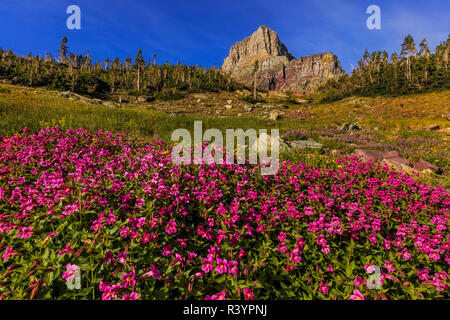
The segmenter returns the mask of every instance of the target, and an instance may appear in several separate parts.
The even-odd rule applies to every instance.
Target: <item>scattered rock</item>
[[[110,101],[102,101],[102,104],[105,106],[112,107],[116,107],[115,103],[114,103]]]
[[[400,154],[396,151],[389,151],[375,150],[359,149],[355,149],[355,154],[359,156],[362,156],[363,161],[367,161],[372,160],[377,161],[381,161],[386,158],[391,158],[400,157]]]
[[[287,142],[289,144],[290,148],[294,150],[311,149],[321,150],[323,148],[323,144],[318,143],[314,141],[306,140],[296,140]]]
[[[408,171],[413,167],[411,162],[407,159],[404,158],[400,156],[398,157],[385,158],[381,161],[393,167],[397,170],[402,171]]]
[[[442,171],[442,169],[422,159],[420,159],[420,160],[413,164],[414,169],[421,172],[427,171],[430,172],[441,173]]]
[[[426,130],[431,131],[439,130],[440,128],[440,126],[436,124],[432,124],[432,125],[427,126],[422,129]]]
[[[361,156],[363,161],[367,161],[371,160],[376,161],[383,162],[395,168],[396,170],[410,172],[418,171],[423,173],[426,172],[434,172],[438,174],[442,173],[442,169],[422,159],[421,159],[413,164],[407,159],[400,156],[399,152],[395,151],[368,150],[364,149],[356,149],[355,152],[356,155]]]
[[[280,113],[276,110],[272,110],[269,115],[269,119],[272,120],[278,120],[280,117]]]
[[[227,109],[228,109],[228,110],[233,108],[233,106],[229,104],[223,106]]]
[[[353,132],[361,130],[361,129],[357,124],[353,123],[344,123],[338,128],[341,130],[349,132]]]
[[[204,94],[199,93],[196,93],[192,94],[192,97],[196,99],[207,99],[207,96]]]
[[[280,152],[293,152],[302,150],[306,149],[310,149],[321,150],[323,147],[323,145],[314,141],[304,140],[300,140],[288,141],[282,138],[278,137],[279,149]],[[258,151],[257,147],[258,143],[262,143],[264,149],[262,149],[267,151],[271,149],[271,145],[273,137],[263,132],[257,139],[255,143],[250,146],[250,151]]]
[[[227,100],[227,104],[230,105],[232,104],[232,100]]]
[[[143,103],[146,102],[150,102],[154,100],[154,97],[144,95],[140,95],[142,96],[137,97],[137,102]]]
[[[88,99],[84,100],[80,100],[80,101],[92,104],[101,104],[102,102],[101,100],[97,99]]]
[[[235,93],[237,96],[246,96],[250,94],[251,92],[249,90],[245,89],[241,90],[236,90]]]
[[[278,107],[274,105],[266,104],[261,104],[260,107],[267,110],[276,109],[278,109]]]
[[[126,99],[121,96],[118,96],[118,100],[119,104],[125,103],[129,103],[129,100]]]
[[[69,97],[71,93],[70,91],[66,91],[58,93],[59,96],[65,97]]]
[[[248,105],[245,105],[244,107],[244,111],[247,112],[251,112],[253,109],[253,107]]]

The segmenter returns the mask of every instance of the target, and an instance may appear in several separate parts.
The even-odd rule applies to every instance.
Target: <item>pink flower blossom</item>
[[[98,219],[98,220],[93,221],[91,228],[92,230],[96,231],[102,228],[102,219]]]
[[[112,288],[110,286],[106,286],[108,287],[103,288],[102,300],[111,300],[117,298],[117,294],[114,293]]]
[[[312,216],[314,213],[313,209],[310,207],[305,207],[304,209],[304,213],[309,216]]]
[[[107,224],[109,225],[113,224],[116,220],[116,216],[113,214],[108,214],[108,217],[106,219]]]
[[[222,291],[216,294],[211,296],[207,295],[205,298],[205,300],[226,300],[226,292],[224,291]]]
[[[226,213],[226,209],[224,207],[222,203],[220,203],[218,210],[217,208],[217,213],[222,216],[223,215]]]
[[[137,300],[138,298],[138,294],[135,292],[131,292],[133,293],[123,295],[122,300]]]
[[[58,252],[58,255],[62,255],[66,253],[72,253],[76,251],[70,248],[70,245],[71,247],[70,243],[71,242],[67,243],[65,249],[62,250]]]
[[[376,234],[372,233],[369,235],[369,241],[373,244],[371,245],[375,245],[377,242],[377,238]]]
[[[62,278],[67,281],[73,278],[74,278],[76,273],[79,268],[77,265],[73,265],[69,263],[69,264],[66,265],[66,271],[62,273]]]
[[[228,273],[234,276],[235,277],[237,277],[238,271],[238,262],[236,261],[229,261],[228,264]]]
[[[375,272],[375,268],[373,264],[371,263],[369,263],[365,265],[364,268],[366,271],[366,272],[370,274]]]
[[[129,272],[131,273],[123,273],[122,276],[123,281],[122,283],[122,287],[125,288],[130,287],[128,286],[133,286],[136,284],[135,277],[135,273],[133,272]]]
[[[160,273],[152,263],[152,266],[150,267],[150,271],[141,276],[145,278],[149,277],[153,277],[155,279],[161,279],[161,275]]]
[[[105,253],[104,260],[107,263],[113,262],[115,260],[114,258],[111,250],[109,250]]]
[[[429,280],[429,270],[425,269],[421,270],[420,269],[417,273],[418,276],[420,280],[426,281]]]
[[[220,274],[226,273],[227,271],[227,260],[223,259],[223,260],[219,258],[216,258],[217,265],[216,266],[215,271],[219,273]]]
[[[254,298],[254,294],[251,288],[244,288],[243,291],[244,295],[244,299],[247,300],[253,300]]]
[[[279,236],[277,237],[280,242],[285,242],[286,240],[286,233],[284,232],[280,232]]]
[[[365,280],[357,275],[356,275],[354,279],[354,283],[356,288],[358,288],[362,283],[363,285],[366,284],[366,280]]]
[[[325,295],[327,295],[329,290],[328,285],[328,284],[321,282],[319,285],[319,292],[320,292]]]
[[[364,295],[362,295],[360,291],[358,289],[354,289],[353,293],[350,297],[350,300],[365,300]]]
[[[163,246],[162,253],[163,256],[168,257],[166,256],[171,256],[173,254],[172,245],[168,244],[170,245],[167,245]]]
[[[212,258],[203,258],[203,264],[201,269],[206,273],[208,273],[213,270],[213,262]]]
[[[13,251],[13,248],[9,247],[8,246],[5,250],[5,252],[2,256],[3,261],[4,261],[8,260],[10,256],[17,254],[18,254],[17,252]]]
[[[392,262],[388,261],[387,260],[384,264],[384,265],[388,272],[394,272],[395,270],[394,266],[393,266]]]
[[[173,234],[177,232],[177,227],[176,229],[177,223],[173,220],[172,220],[168,222],[166,229],[165,228],[166,233],[171,234]]]
[[[144,233],[141,238],[141,242],[142,244],[146,244],[146,243],[150,242],[150,234],[146,233]]]
[[[17,238],[18,237],[25,239],[29,238],[33,234],[32,229],[32,227],[23,227],[18,230]]]

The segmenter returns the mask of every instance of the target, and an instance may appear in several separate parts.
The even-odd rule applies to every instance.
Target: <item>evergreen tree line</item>
[[[370,96],[379,95],[396,95],[445,89],[450,89],[449,53],[450,49],[450,36],[436,47],[435,52],[431,52],[426,39],[422,40],[417,47],[412,36],[408,34],[401,45],[401,50],[400,54],[393,52],[389,58],[387,51],[377,51],[369,54],[366,48],[362,58],[358,62],[357,68],[352,71],[351,75],[346,75],[338,79],[330,79],[320,90],[323,102],[331,102],[352,95]]]
[[[61,42],[57,59],[53,58],[50,52],[43,58],[38,55],[34,56],[30,53],[25,57],[16,56],[11,50],[4,50],[0,48],[0,79],[5,79],[13,83],[31,86],[43,86],[57,90],[69,90],[77,93],[90,95],[96,97],[105,98],[114,93],[126,93],[132,95],[152,95],[158,98],[167,99],[181,97],[186,92],[196,92],[211,91],[215,92],[223,90],[232,91],[239,87],[237,83],[214,66],[210,68],[195,66],[189,66],[180,64],[172,65],[167,62],[161,65],[156,64],[156,54],[151,61],[145,61],[141,49],[137,52],[134,62],[129,56],[122,62],[118,57],[112,60],[107,58],[103,61],[94,62],[88,52],[85,56],[69,52],[67,44],[68,40],[65,36]]]

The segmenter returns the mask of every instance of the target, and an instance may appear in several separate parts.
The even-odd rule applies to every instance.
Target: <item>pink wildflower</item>
[[[350,296],[350,300],[365,300],[364,297],[358,289],[354,289],[353,294]]]
[[[66,271],[62,273],[62,278],[67,281],[75,277],[75,275],[79,267],[77,265],[73,265],[69,263],[69,264],[66,265]]]
[[[251,288],[244,288],[243,292],[244,294],[244,299],[247,300],[253,300],[254,298],[254,294]]]

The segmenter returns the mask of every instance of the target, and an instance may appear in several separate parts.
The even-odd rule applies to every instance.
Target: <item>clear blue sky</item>
[[[281,40],[295,57],[329,51],[337,55],[344,69],[349,72],[361,57],[364,49],[375,50],[399,51],[401,42],[405,35],[411,33],[417,43],[426,36],[432,49],[450,33],[450,0],[390,0],[386,1],[370,0],[312,0],[308,1],[296,0],[155,0],[149,1],[135,0],[0,0],[0,46],[4,49],[11,49],[18,54],[25,55],[29,52],[44,55],[46,51],[56,54],[61,39],[65,34],[69,40],[69,51],[80,54],[89,51],[95,60],[118,56],[123,60],[128,54],[134,59],[137,49],[142,48],[146,60],[150,60],[155,52],[159,63],[180,61],[185,64],[214,65],[220,66],[227,55],[231,45],[249,35],[260,25],[264,24],[278,32]],[[66,25],[66,7],[76,3],[81,9],[81,30],[67,30]],[[366,8],[374,3],[381,8],[381,30],[369,30],[366,26]]]

